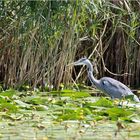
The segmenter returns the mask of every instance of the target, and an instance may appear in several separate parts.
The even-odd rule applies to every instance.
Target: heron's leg
[[[111,96],[110,96],[113,101],[115,98]]]
[[[128,98],[127,103],[128,106],[130,100]]]
[[[118,105],[118,106],[122,107],[123,106],[123,102],[120,98]]]
[[[118,107],[119,106],[123,107],[124,99],[125,98],[121,98],[119,101]]]
[[[121,99],[120,100],[120,105],[123,106],[124,102],[125,98],[126,99],[124,95],[123,95]],[[126,106],[129,102],[129,100],[127,100],[127,103]]]

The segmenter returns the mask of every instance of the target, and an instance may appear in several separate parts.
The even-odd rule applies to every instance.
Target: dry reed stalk
[[[139,13],[139,9],[140,5],[139,1],[126,1],[80,1],[72,2],[74,1],[55,3],[51,1],[47,2],[42,1],[34,2],[17,2],[16,6],[12,1],[4,2],[3,3],[4,8],[0,8],[3,19],[1,23],[2,29],[0,29],[1,33],[0,40],[0,75],[1,73],[0,79],[5,87],[17,87],[25,84],[29,84],[34,87],[40,85],[44,86],[44,84],[53,85],[57,90],[59,87],[61,82],[67,85],[76,78],[80,82],[86,79],[85,71],[81,70],[80,72],[75,69],[74,70],[70,67],[66,67],[67,64],[83,56],[89,57],[93,62],[96,61],[99,72],[98,77],[101,77],[105,75],[113,77],[129,85],[139,85],[140,77],[139,73],[140,69],[140,65],[139,60],[140,52],[139,48],[140,44],[139,37]],[[88,36],[87,40],[81,43],[79,39]],[[8,15],[7,9],[10,11]],[[84,75],[79,78],[82,73]]]

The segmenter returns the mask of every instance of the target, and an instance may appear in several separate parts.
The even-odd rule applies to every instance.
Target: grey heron
[[[136,102],[140,102],[139,98],[134,94],[133,93],[127,86],[122,83],[121,82],[109,77],[104,77],[98,80],[93,76],[93,67],[90,61],[86,58],[82,58],[77,61],[73,63],[70,63],[76,66],[79,65],[86,65],[88,70],[88,76],[90,80],[90,82],[96,86],[96,87],[107,95],[109,96],[113,99],[117,98],[120,99],[125,98],[125,97],[133,95],[132,96],[134,101]]]

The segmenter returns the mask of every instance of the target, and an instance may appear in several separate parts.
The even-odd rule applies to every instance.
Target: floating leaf
[[[71,92],[69,93],[64,93],[61,95],[62,97],[66,96],[70,97],[77,98],[90,97],[91,95],[89,93],[85,92]]]
[[[93,103],[92,102],[92,106],[96,106],[107,107],[113,107],[113,102],[112,101],[105,98],[100,98],[97,102]]]
[[[25,99],[25,102],[36,105],[43,104],[45,104],[48,100],[45,98],[43,98],[35,96],[30,96],[30,97]]]
[[[13,112],[13,113],[17,111],[18,109],[19,108],[15,105],[11,103],[1,103],[0,106],[0,111],[9,112]]]
[[[92,114],[90,110],[87,108],[77,108],[79,109],[74,110],[76,109],[68,109],[64,110],[63,114],[57,118],[59,119],[57,120],[62,120],[60,119],[65,120],[81,120],[85,119],[86,114],[87,115],[91,115]]]
[[[6,99],[5,96],[1,96],[0,94],[0,103],[8,102],[7,101]]]
[[[32,107],[38,111],[44,111],[48,110],[48,107],[44,105],[39,105]]]
[[[1,96],[6,96],[10,98],[12,98],[13,95],[17,93],[17,91],[13,89],[9,89],[9,90],[4,91],[0,93]]]
[[[106,112],[108,113],[110,119],[113,120],[118,120],[118,118],[123,117],[129,117],[127,116],[132,115],[133,112],[129,110],[122,108],[110,108],[112,109],[108,109]]]
[[[21,108],[28,108],[32,105],[30,105],[20,100],[14,100],[14,102],[18,104]]]

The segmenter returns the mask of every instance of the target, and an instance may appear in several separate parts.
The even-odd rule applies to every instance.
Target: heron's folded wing
[[[111,96],[117,98],[121,98],[123,96],[127,95],[127,92],[132,92],[128,89],[130,88],[128,88],[120,82],[111,78],[104,78],[100,81],[102,82],[102,87],[105,92]]]

